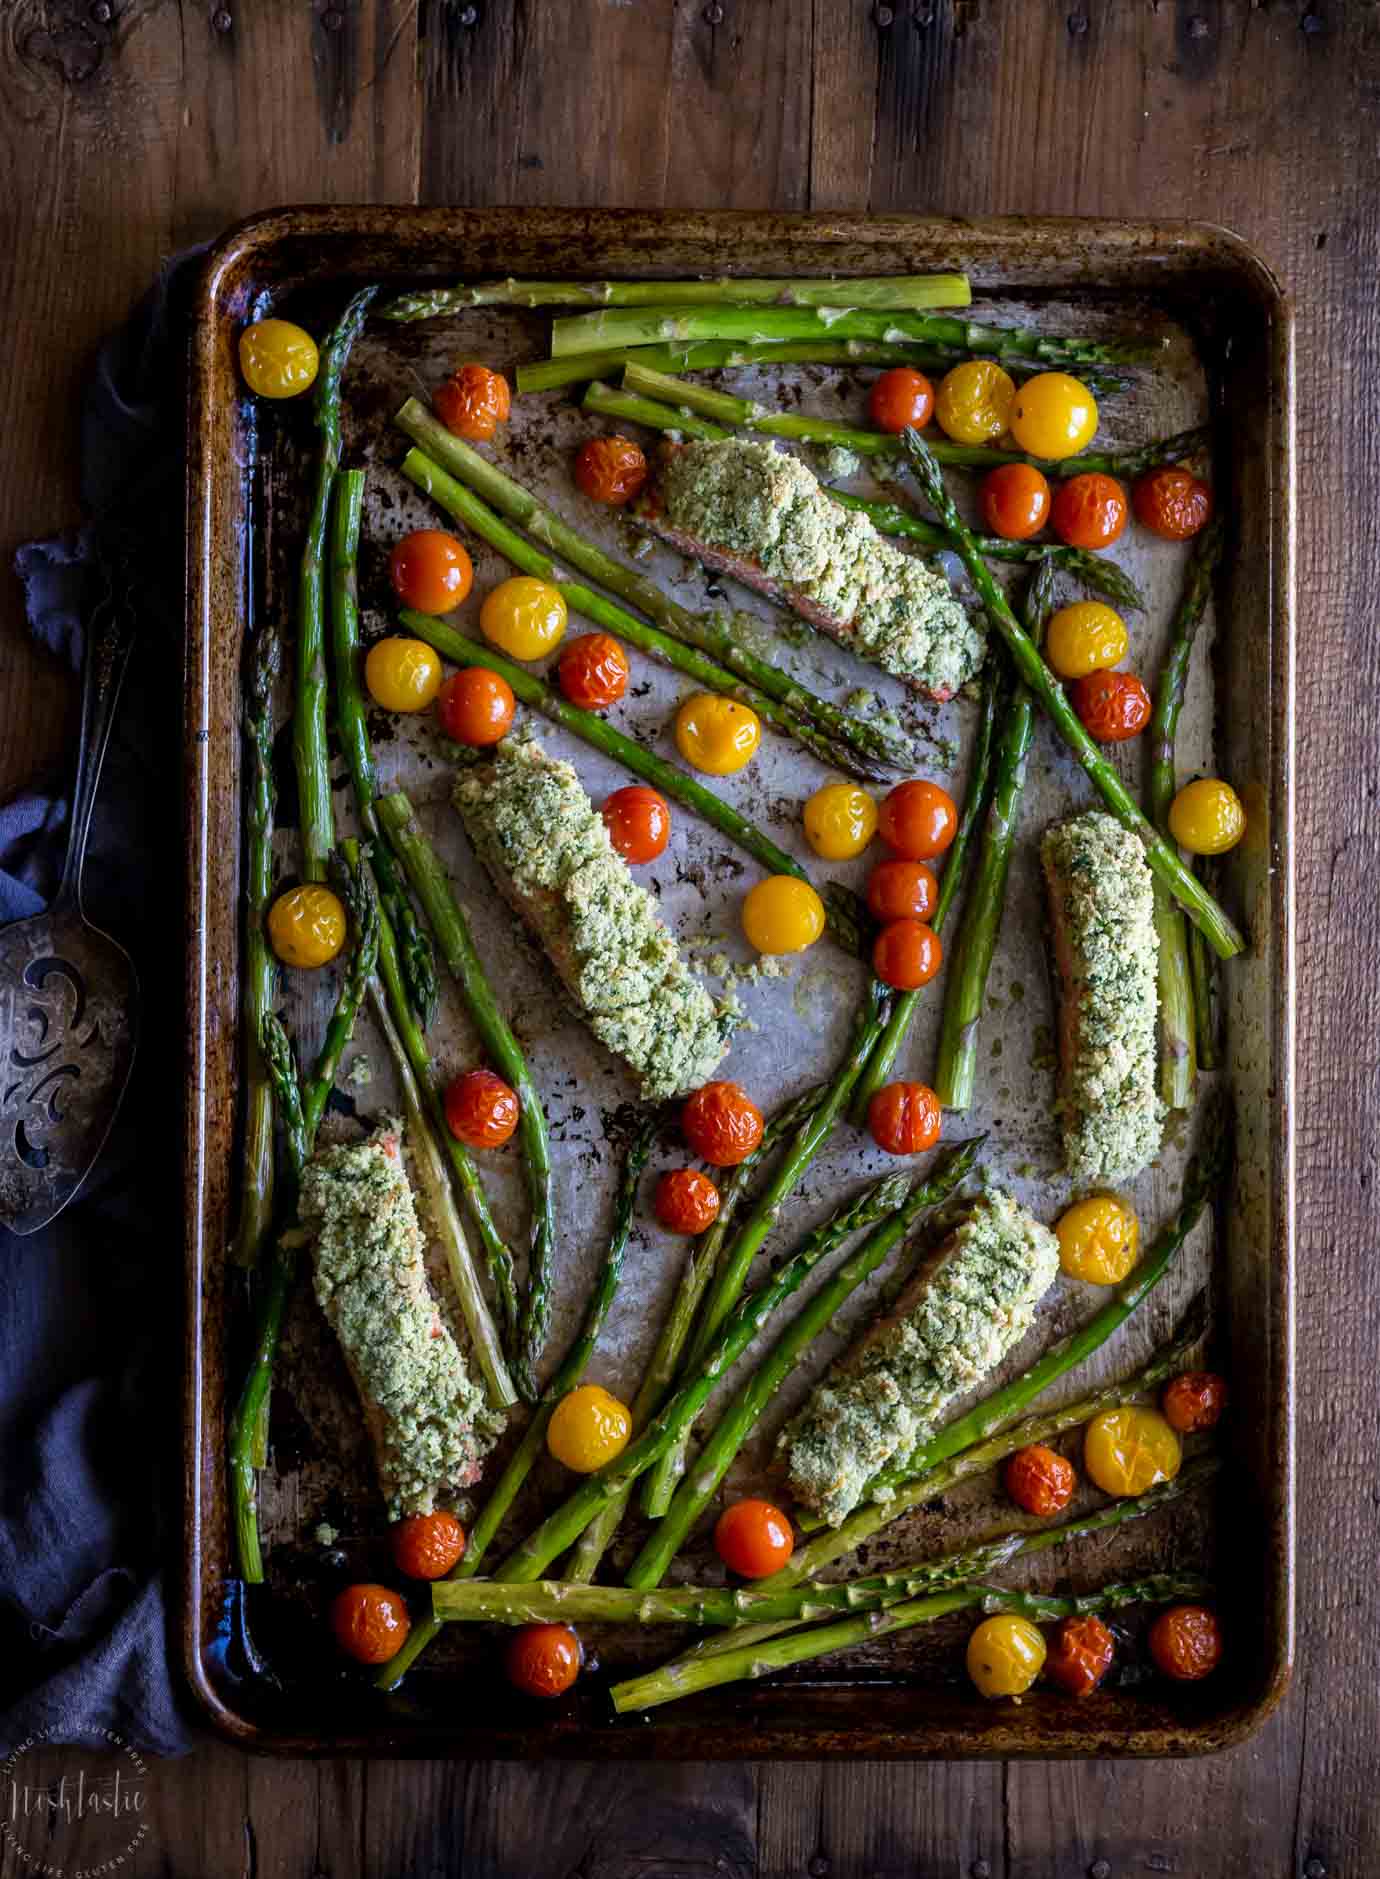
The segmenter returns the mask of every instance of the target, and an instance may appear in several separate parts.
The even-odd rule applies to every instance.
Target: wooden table
[[[1164,1765],[594,1767],[257,1762],[215,1745],[153,1773],[148,1847],[129,1873],[343,1879],[463,1873],[466,1879],[640,1879],[705,1874],[905,1879],[1118,1879],[1163,1872],[1189,1879],[1372,1879],[1380,1869],[1380,1597],[1375,1566],[1377,1371],[1374,1298],[1380,1057],[1373,1042],[1380,953],[1375,689],[1380,679],[1380,299],[1380,5],[1356,0],[712,0],[27,0],[0,4],[0,141],[9,183],[0,298],[7,470],[0,501],[5,547],[76,520],[75,398],[93,343],[125,313],[164,255],[264,206],[297,201],[671,205],[1201,217],[1229,224],[1261,247],[1296,294],[1299,310],[1300,611],[1299,730],[1300,1657],[1291,1695],[1255,1742],[1220,1760]],[[4,584],[0,658],[0,793],[62,750],[73,728],[71,687],[23,637],[15,586]],[[0,1855],[0,1879],[27,1870]]]

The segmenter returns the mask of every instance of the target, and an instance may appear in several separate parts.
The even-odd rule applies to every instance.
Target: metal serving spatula
[[[77,1193],[106,1141],[132,1068],[137,1031],[138,983],[132,963],[121,945],[85,920],[81,898],[81,877],[92,812],[116,706],[135,633],[128,585],[120,569],[87,628],[81,730],[66,862],[58,892],[48,911],[0,929],[0,1226],[20,1235],[32,1233],[52,1220]]]

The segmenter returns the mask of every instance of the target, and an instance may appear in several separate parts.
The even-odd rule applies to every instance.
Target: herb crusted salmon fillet
[[[716,1002],[689,971],[649,892],[637,882],[618,853],[572,766],[547,754],[536,740],[508,738],[496,748],[493,760],[461,775],[453,799],[472,842],[505,899],[534,931],[599,1041],[633,1067],[646,1100],[660,1100],[688,1092],[709,1080],[725,1053],[738,1015],[732,1001]]]
[[[803,462],[767,443],[734,439],[720,442],[692,441],[666,453],[654,491],[638,505],[637,517],[674,547],[781,602],[862,658],[936,699],[947,699],[980,669],[986,639],[940,570],[887,542],[868,518],[833,501]]]
[[[782,1438],[788,1453],[789,1479],[797,1500],[837,1527],[860,1501],[867,1483],[883,1467],[902,1460],[937,1430],[951,1401],[992,1369],[1029,1329],[1037,1305],[1058,1272],[1058,1241],[1023,1206],[999,1190],[976,1199],[967,1215],[909,1281],[896,1302],[830,1370]]]

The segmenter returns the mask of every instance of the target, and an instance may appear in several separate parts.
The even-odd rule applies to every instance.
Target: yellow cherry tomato
[[[1088,1424],[1084,1440],[1084,1466],[1089,1479],[1106,1494],[1125,1497],[1139,1495],[1155,1485],[1173,1480],[1179,1471],[1182,1453],[1178,1436],[1162,1414],[1147,1408],[1128,1406],[1104,1411]]]
[[[992,444],[1007,432],[1015,393],[1014,381],[1001,367],[988,360],[970,360],[952,368],[941,381],[936,398],[935,417],[941,429],[955,442],[968,445]]]
[[[250,390],[260,397],[282,399],[295,396],[311,387],[317,376],[319,360],[318,349],[310,334],[295,323],[269,318],[250,325],[239,336],[239,355],[242,374]]]
[[[710,775],[727,775],[742,769],[756,753],[761,737],[761,723],[752,708],[710,692],[692,695],[678,709],[674,729],[675,743],[683,758],[695,769]]]
[[[808,883],[793,876],[778,874],[759,883],[746,895],[742,909],[742,926],[748,941],[759,953],[774,955],[802,951],[816,942],[825,929],[825,910],[819,895]]]
[[[823,859],[842,860],[853,858],[866,848],[876,831],[878,819],[877,805],[865,791],[853,784],[836,783],[823,786],[808,799],[804,811],[804,826],[807,839],[815,853]]]
[[[566,602],[557,587],[533,577],[517,576],[500,583],[485,599],[480,614],[481,631],[491,644],[515,659],[526,661],[539,659],[559,645],[567,626]]]
[[[270,943],[276,956],[286,965],[302,968],[318,968],[328,963],[341,952],[346,935],[346,914],[341,901],[330,889],[318,884],[305,884],[289,890],[278,897],[270,909],[267,922]]]
[[[622,1452],[631,1435],[632,1421],[628,1407],[600,1386],[586,1385],[571,1390],[558,1404],[547,1427],[546,1442],[551,1456],[573,1471],[582,1474],[594,1473]]]
[[[1137,1260],[1139,1227],[1135,1212],[1123,1202],[1113,1196],[1095,1196],[1075,1203],[1061,1217],[1054,1228],[1059,1244],[1061,1269],[1068,1277],[1107,1286],[1118,1283],[1131,1272]]]
[[[1113,608],[1099,601],[1080,601],[1058,609],[1048,621],[1044,655],[1058,677],[1070,680],[1115,667],[1127,655],[1128,635],[1123,619]]]
[[[1098,423],[1098,409],[1092,394],[1079,380],[1063,372],[1043,372],[1030,377],[1017,389],[1010,413],[1010,430],[1020,448],[1033,456],[1048,460],[1064,460],[1084,450],[1094,437]]]
[[[365,665],[366,685],[375,702],[387,710],[406,713],[422,711],[431,705],[440,689],[442,674],[441,661],[434,649],[421,640],[394,636],[376,642],[369,650]]]
[[[1242,838],[1247,823],[1244,808],[1233,787],[1219,779],[1203,778],[1185,785],[1174,797],[1168,812],[1169,830],[1176,842],[1191,853],[1202,855],[1220,854],[1234,847]]]
[[[966,1654],[966,1664],[969,1675],[979,1692],[989,1698],[1020,1696],[1031,1688],[1044,1665],[1046,1654],[1045,1640],[1038,1627],[1025,1618],[1015,1615],[997,1615],[982,1622],[970,1636]]]

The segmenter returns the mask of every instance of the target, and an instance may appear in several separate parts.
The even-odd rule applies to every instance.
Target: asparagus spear
[[[462,440],[453,436],[416,399],[409,399],[394,421],[429,457],[559,559],[580,570],[675,638],[704,652],[756,688],[779,700],[796,717],[810,719],[819,730],[867,754],[905,766],[914,761],[914,748],[907,739],[816,697],[784,672],[754,654],[738,640],[725,617],[688,610],[668,598],[654,582],[603,551]]]
[[[304,880],[323,882],[335,836],[326,741],[327,690],[323,574],[331,492],[341,453],[340,386],[350,351],[378,289],[369,286],[355,295],[321,348],[313,399],[313,419],[321,438],[316,484],[298,581],[295,715],[293,726],[293,747],[298,787]]]
[[[923,491],[950,534],[989,617],[1005,641],[1019,673],[1121,825],[1143,842],[1149,867],[1162,880],[1221,957],[1232,957],[1243,949],[1244,940],[1224,910],[1182,863],[1175,848],[1161,837],[1139,809],[1116,772],[1081,723],[1059,683],[1015,617],[981,557],[946,488],[939,467],[919,433],[910,428],[902,435]]]
[[[978,1035],[989,972],[1000,928],[1029,751],[1033,739],[1035,704],[1028,686],[1018,682],[1004,726],[996,762],[996,778],[979,849],[976,873],[956,944],[948,961],[934,1089],[942,1106],[962,1111],[971,1106],[976,1078]],[[1047,620],[1053,608],[1054,569],[1048,561],[1038,568],[1025,597],[1025,624],[1033,646],[1039,650]]]
[[[890,1205],[896,1210],[876,1227],[803,1308],[726,1408],[713,1432],[626,1577],[628,1587],[648,1587],[658,1585],[769,1402],[812,1343],[826,1329],[852,1293],[874,1273],[923,1212],[951,1194],[970,1171],[986,1137],[976,1137],[946,1154],[927,1180],[917,1184],[895,1176],[815,1231],[840,1241]]]
[[[550,1150],[541,1100],[517,1040],[499,1008],[473,942],[468,921],[439,860],[421,828],[407,797],[401,792],[378,799],[378,819],[392,840],[439,944],[443,958],[460,987],[471,1019],[494,1066],[515,1091],[520,1107],[519,1129],[531,1214],[528,1288],[521,1319],[519,1345],[521,1361],[534,1373],[540,1358],[550,1317],[555,1237]]]
[[[860,756],[846,742],[833,740],[819,731],[808,715],[802,717],[689,644],[651,625],[585,586],[560,579],[554,562],[501,521],[482,500],[419,450],[412,449],[401,466],[403,474],[456,519],[461,520],[521,570],[555,586],[570,608],[695,680],[701,686],[747,704],[765,722],[795,739],[829,767],[842,769],[866,781],[887,781],[887,772],[871,759]]]
[[[265,621],[256,634],[248,677],[243,723],[247,748],[246,851],[241,1012],[244,1044],[245,1120],[241,1167],[241,1195],[233,1259],[240,1267],[253,1268],[272,1220],[274,1188],[274,1098],[259,1039],[263,1020],[272,1007],[276,986],[276,965],[266,937],[265,921],[272,894],[272,840],[276,795],[273,772],[272,692],[281,658],[280,634]]]
[[[309,1144],[313,1142],[339,1067],[340,1060],[353,1035],[355,1020],[374,972],[379,944],[380,909],[369,871],[336,862],[335,873],[355,937],[318,1059],[303,1091],[303,1106]]]
[[[948,274],[811,279],[730,277],[684,280],[504,280],[419,290],[390,302],[380,310],[381,317],[397,321],[413,321],[452,313],[476,306],[499,305],[532,308],[550,306],[666,307],[671,305],[853,307],[912,310],[969,306],[972,291],[966,274]]]
[[[1150,762],[1147,807],[1150,820],[1165,839],[1169,841],[1168,814],[1176,787],[1175,744],[1177,725],[1184,699],[1193,645],[1207,606],[1221,546],[1222,526],[1218,518],[1197,538],[1190,557],[1185,586],[1173,622],[1149,730]],[[1154,886],[1154,919],[1159,945],[1158,953],[1161,1093],[1170,1109],[1186,1109],[1193,1103],[1196,1075],[1195,992],[1187,944],[1187,926],[1183,914],[1159,880]]]

